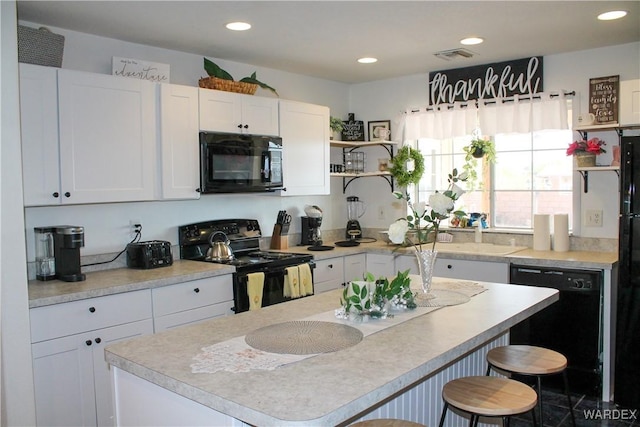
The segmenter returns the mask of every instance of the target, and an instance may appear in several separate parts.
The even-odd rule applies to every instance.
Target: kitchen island
[[[356,345],[336,352],[321,354],[271,370],[240,372],[192,373],[191,364],[204,347],[242,336],[267,325],[303,319],[315,314],[329,312],[338,307],[341,291],[337,290],[282,304],[118,343],[105,349],[106,359],[112,365],[118,425],[206,425],[315,426],[346,425],[361,418],[382,417],[403,418],[435,426],[442,407],[440,393],[442,382],[463,375],[483,374],[486,367],[484,355],[490,348],[507,343],[506,332],[513,325],[556,301],[559,295],[556,290],[494,283],[482,283],[487,289],[464,304],[444,307],[368,336]]]

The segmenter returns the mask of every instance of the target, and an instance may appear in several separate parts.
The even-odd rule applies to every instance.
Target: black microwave
[[[281,137],[210,132],[200,132],[200,193],[224,193],[273,191],[283,189],[282,152],[282,141]]]

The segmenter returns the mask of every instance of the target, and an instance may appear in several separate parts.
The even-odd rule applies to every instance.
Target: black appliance
[[[621,138],[620,191],[619,248],[619,261],[617,299],[616,354],[614,389],[614,400],[616,404],[629,408],[640,408],[640,198],[638,194],[640,190],[640,137],[629,137],[625,136]]]
[[[280,137],[223,133],[207,132],[200,132],[200,193],[224,193],[273,191],[283,189],[282,152],[282,141]]]
[[[598,270],[580,270],[512,265],[510,269],[510,283],[530,286],[545,287],[559,290],[559,301],[546,308],[511,328],[510,333],[510,343],[532,345],[548,348],[562,353],[568,360],[567,372],[571,392],[580,392],[597,398],[601,397],[602,371],[601,359],[602,351],[601,336],[602,324],[603,272]],[[561,374],[543,378],[544,385],[560,390],[564,387]],[[520,379],[526,382],[530,380],[525,377]]]
[[[347,205],[348,221],[346,226],[346,230],[345,237],[348,239],[354,240],[362,237],[362,230],[360,224],[358,220],[364,213],[364,203],[356,196],[347,196]]]
[[[320,228],[322,223],[322,217],[316,217],[302,216],[301,219],[302,228],[301,233],[301,245],[321,246],[323,242],[322,240]]]
[[[170,242],[164,241],[153,241],[148,241],[129,243],[126,248],[126,255],[127,265],[129,268],[144,269],[149,269],[173,265],[173,259],[171,251],[171,246]]]
[[[247,290],[247,274],[255,272],[263,272],[265,276],[262,307],[273,305],[292,300],[284,295],[286,268],[306,263],[310,266],[312,274],[315,267],[312,255],[260,250],[261,229],[257,220],[249,219],[228,219],[226,220],[214,220],[180,226],[178,229],[180,254],[181,259],[228,264],[234,266],[236,271],[233,275],[234,311],[238,313],[249,310],[249,300]],[[209,237],[215,232],[223,232],[228,237],[235,259],[219,261],[206,261],[206,255],[210,246]]]
[[[80,256],[80,248],[84,246],[84,228],[80,226],[63,225],[55,227],[54,242],[54,248],[56,277],[60,280],[70,282],[84,281],[86,277],[81,271]]]

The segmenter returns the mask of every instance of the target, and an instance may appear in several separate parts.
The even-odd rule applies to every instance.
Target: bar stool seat
[[[532,410],[537,402],[537,393],[530,387],[517,381],[505,378],[485,376],[472,376],[452,380],[443,387],[442,396],[445,403],[439,426],[443,426],[449,405],[471,414],[470,427],[478,421],[479,416],[494,417],[501,417],[506,425],[510,416],[525,413]]]
[[[424,425],[410,421],[395,419],[375,419],[373,420],[369,420],[361,421],[351,425],[350,427],[425,427]]]
[[[486,359],[488,363],[487,375],[489,375],[492,367],[510,373],[537,377],[537,390],[540,397],[539,404],[539,414],[540,424],[543,425],[543,418],[541,392],[541,377],[547,375],[562,374],[564,382],[565,392],[568,400],[571,417],[573,425],[575,427],[575,419],[571,399],[569,393],[568,382],[566,374],[567,360],[564,355],[556,351],[540,347],[525,345],[510,345],[491,349],[487,354]]]

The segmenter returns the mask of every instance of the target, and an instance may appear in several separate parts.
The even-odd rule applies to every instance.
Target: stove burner
[[[255,251],[257,252],[252,252],[248,254],[249,257],[254,258],[260,258],[270,260],[274,260],[290,258],[296,256],[296,254],[288,253],[273,252],[265,251]]]

